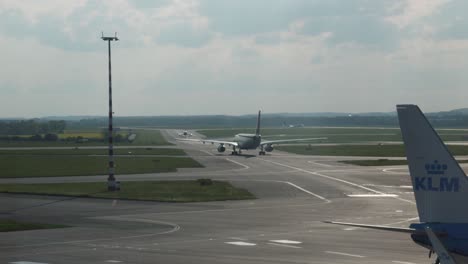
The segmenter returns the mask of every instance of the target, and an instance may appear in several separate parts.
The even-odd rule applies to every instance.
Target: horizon
[[[379,115],[397,115],[396,109],[395,111],[383,112],[280,112],[266,113],[262,111],[262,116],[269,116],[273,115],[284,116],[291,115],[291,117],[301,117],[302,114],[305,117],[333,117],[332,115],[336,114],[337,116],[344,115],[354,115],[358,116],[367,115],[373,116],[372,115],[380,116]],[[114,118],[135,118],[142,117],[140,118],[161,117],[200,117],[207,116],[211,117],[215,116],[236,117],[255,117],[258,115],[256,114],[240,114],[236,115],[224,114],[202,114],[184,115],[180,114],[166,115],[124,115],[120,116],[118,115],[114,115]],[[76,120],[91,118],[99,118],[108,119],[108,116],[104,115],[50,115],[52,116],[30,117],[0,117],[0,120],[20,120],[43,119],[58,119],[62,118],[63,120],[78,119]],[[459,111],[468,110],[468,106],[467,108],[459,108],[455,109],[431,112],[424,112],[428,115],[442,113]]]

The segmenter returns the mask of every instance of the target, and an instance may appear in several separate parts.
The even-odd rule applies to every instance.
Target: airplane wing
[[[429,226],[428,225],[425,229],[425,230],[431,242],[433,249],[436,253],[441,264],[457,264],[453,258],[444,246],[440,240]]]
[[[302,141],[317,140],[328,139],[325,137],[321,137],[323,138],[316,138],[298,139],[290,139],[278,140],[262,141],[260,145],[268,145],[282,143],[295,142]]]
[[[397,232],[408,233],[417,233],[421,231],[419,231],[415,229],[407,228],[400,228],[387,226],[379,225],[355,224],[357,223],[336,222],[330,221],[324,221],[324,223],[328,223],[333,224],[348,226],[366,228],[371,229],[375,229],[380,230]]]
[[[178,139],[176,140],[183,141],[188,141],[197,142],[206,143],[219,144],[231,146],[235,146],[238,147],[238,143],[237,142],[229,141],[218,140],[202,139]]]

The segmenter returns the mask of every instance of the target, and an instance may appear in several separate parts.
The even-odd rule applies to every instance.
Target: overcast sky
[[[241,0],[224,1],[220,0],[110,0],[106,1],[66,0],[0,0],[0,92],[1,117],[36,117],[52,115],[107,115],[107,44],[99,38],[103,30],[107,36],[117,33],[120,41],[112,44],[114,105],[116,115],[254,114],[260,108],[267,112],[321,112],[334,111],[351,112],[394,111],[397,103],[417,103],[426,112],[468,107],[468,1],[462,0]]]

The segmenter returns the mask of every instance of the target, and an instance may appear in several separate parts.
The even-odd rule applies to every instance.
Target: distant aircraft
[[[417,105],[397,105],[397,109],[400,126],[405,146],[409,169],[412,181],[420,222],[411,224],[409,228],[400,228],[337,222],[327,222],[337,224],[351,226],[409,233],[414,242],[430,250],[429,257],[435,252],[438,256],[435,263],[447,264],[468,263],[468,211],[464,207],[468,201],[468,179],[464,172],[425,117]]]
[[[211,139],[178,139],[184,141],[195,141],[205,143],[219,144],[218,149],[217,147],[218,152],[224,152],[227,148],[224,146],[229,146],[233,148],[232,155],[241,154],[241,151],[244,150],[255,149],[260,148],[259,155],[265,155],[265,152],[270,152],[274,150],[273,146],[274,144],[290,142],[305,141],[312,140],[327,139],[325,138],[319,138],[297,139],[276,140],[264,141],[261,140],[260,129],[261,111],[259,111],[258,114],[256,131],[255,134],[237,134],[232,141],[228,141]]]
[[[189,137],[193,135],[193,134],[189,132],[186,130],[183,131],[177,134],[180,136],[182,136]]]

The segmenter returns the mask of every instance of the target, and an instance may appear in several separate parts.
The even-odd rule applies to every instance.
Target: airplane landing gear
[[[264,150],[263,145],[261,145],[260,148],[259,155],[265,155],[266,154]]]
[[[240,152],[240,148],[238,153],[236,150],[236,147],[234,146],[233,145],[233,150],[231,154],[232,155],[238,155]]]

